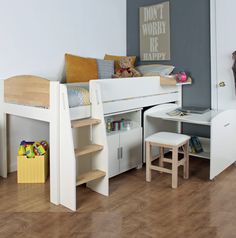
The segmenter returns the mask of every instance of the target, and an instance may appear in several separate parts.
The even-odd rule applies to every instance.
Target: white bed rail
[[[94,89],[96,96],[96,91],[99,88],[103,105],[104,114],[112,113],[122,111],[149,106],[170,102],[181,101],[181,86],[160,86],[160,76],[150,77],[126,78],[113,79],[95,80],[90,80],[90,98],[91,102],[98,101],[91,97],[91,93]],[[99,85],[97,86],[93,85]]]
[[[100,85],[101,97],[103,102],[107,102],[132,98],[137,98],[158,95],[166,93],[173,93],[178,91],[178,87],[176,86],[167,86],[169,87],[164,86],[164,87],[160,85],[160,78],[161,77],[158,76],[154,77],[148,77],[126,78],[113,79],[97,80],[92,80],[90,81],[90,85],[92,85],[94,81]]]

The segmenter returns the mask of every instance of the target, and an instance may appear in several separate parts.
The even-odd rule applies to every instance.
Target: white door
[[[212,88],[212,109],[236,109],[236,95],[234,73],[233,75],[232,66],[234,62],[232,58],[232,54],[236,49],[236,33],[235,29],[236,15],[235,11],[236,7],[236,0],[211,0],[211,66]]]
[[[236,116],[235,112],[236,108],[236,99],[235,80],[232,68],[234,61],[232,58],[232,54],[236,49],[236,34],[234,26],[236,19],[235,9],[236,9],[236,0],[211,0],[211,67],[212,89],[212,108],[220,110],[235,109],[235,110],[226,111],[212,120],[211,133],[211,150],[210,173],[210,179],[212,179],[233,163],[235,162],[236,146],[236,142],[235,138],[236,132],[235,120]]]
[[[140,127],[126,132],[120,133],[120,147],[122,148],[121,152],[120,167],[120,173],[122,173],[130,169],[137,167],[137,166],[142,164],[142,128]]]
[[[119,159],[120,155],[119,151],[119,133],[111,135],[109,135],[107,136],[108,148],[108,156],[109,174],[109,178],[114,176],[118,175],[120,170],[119,165]]]

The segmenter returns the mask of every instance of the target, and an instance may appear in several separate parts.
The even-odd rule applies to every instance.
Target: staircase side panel
[[[76,210],[76,163],[74,151],[73,137],[72,133],[70,117],[69,106],[68,102],[67,89],[65,85],[60,85],[60,203],[64,206],[74,211]]]

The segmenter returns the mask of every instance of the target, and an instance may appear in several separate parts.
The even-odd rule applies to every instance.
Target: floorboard
[[[110,180],[110,197],[105,197],[94,192],[82,185],[77,188],[78,210],[74,213],[63,207],[50,204],[49,199],[49,181],[45,184],[16,184],[16,173],[11,173],[8,179],[0,179],[0,237],[18,237],[26,238],[39,237],[49,238],[56,237],[109,237],[144,237],[177,238],[181,237],[198,238],[228,238],[235,237],[236,229],[236,167],[233,165],[217,177],[213,182],[208,180],[209,174],[209,160],[191,158],[190,163],[190,180],[181,179],[182,169],[179,170],[179,189],[171,189],[171,175],[153,171],[153,178],[151,183],[145,182],[145,168],[138,170],[131,170]]]

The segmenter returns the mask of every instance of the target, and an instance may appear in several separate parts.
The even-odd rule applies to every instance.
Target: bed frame
[[[104,118],[104,115],[131,110],[164,103],[175,102],[180,105],[182,96],[180,86],[170,86],[166,87],[160,85],[160,77],[147,77],[99,80],[92,80],[89,84],[91,105],[69,109],[67,90],[66,84],[61,84],[57,82],[34,76],[17,76],[1,81],[0,89],[1,91],[0,105],[1,115],[0,113],[1,136],[2,140],[0,149],[2,154],[0,161],[0,175],[7,178],[7,115],[12,115],[44,121],[49,123],[50,139],[50,201],[55,204],[61,204],[75,210],[75,189],[73,186],[74,178],[69,176],[75,173],[74,152],[73,140],[71,132],[71,120],[73,120],[90,117],[101,118],[102,123],[98,130],[94,130],[93,133],[95,140],[104,142],[103,158],[108,162],[108,152]],[[107,181],[104,186],[99,186],[98,190],[105,195],[109,195],[109,185]],[[63,152],[61,144],[62,142],[67,144],[62,144],[70,151],[67,153]],[[107,162],[101,166],[107,169]],[[108,175],[105,180],[108,181]],[[94,184],[90,185],[94,188]]]
[[[17,77],[12,77],[1,82],[0,89],[0,106],[1,114],[0,118],[1,132],[1,149],[2,157],[0,161],[0,175],[6,179],[8,170],[7,165],[7,115],[12,115],[43,121],[49,123],[50,149],[50,201],[55,204],[60,204],[59,195],[59,123],[59,82],[52,81],[42,78],[34,76],[15,76]]]
[[[67,85],[57,82],[34,76],[16,76],[0,82],[0,130],[1,136],[0,151],[1,155],[0,160],[0,176],[7,178],[7,115],[12,115],[44,121],[49,123],[50,143],[50,201],[55,204],[61,204],[73,210],[76,210],[76,188],[75,184],[76,168],[74,148],[74,144],[71,127],[71,120],[73,120],[90,117],[99,118],[101,121],[101,125],[92,131],[93,136],[96,143],[104,145],[103,152],[96,156],[93,165],[107,172],[108,168],[108,150],[104,116],[116,113],[143,108],[144,107],[158,105],[173,102],[181,106],[182,91],[180,86],[160,86],[160,77],[150,77],[100,80],[93,80],[89,82],[91,106],[87,106],[70,109],[68,104]],[[235,111],[227,111],[212,119],[211,135],[213,139],[211,143],[212,147],[217,144],[211,151],[211,157],[217,159],[221,149],[221,144],[229,138],[226,132],[226,140],[214,134],[215,133],[223,135],[226,130],[230,130],[231,135],[235,130]],[[216,164],[210,167],[215,171],[226,167],[234,161],[231,155],[235,154],[233,144],[227,142],[228,146],[227,159],[222,163],[211,161]],[[91,183],[87,186],[98,192],[105,195],[109,195],[109,177],[107,173],[101,183]],[[234,130],[229,129],[231,124]]]
[[[71,120],[81,119],[81,115],[71,114],[71,109],[69,109],[67,90],[66,85],[60,85],[60,126],[60,144],[64,146],[61,147],[60,158],[60,200],[61,204],[70,209],[75,211],[77,209],[76,188],[76,169],[82,174],[94,169],[98,169],[105,172],[106,176],[98,181],[94,181],[87,183],[88,187],[97,192],[106,196],[109,196],[109,173],[108,169],[109,165],[109,150],[107,141],[106,128],[104,116],[122,113],[133,110],[139,110],[144,107],[173,102],[181,105],[181,86],[172,86],[164,87],[160,85],[160,77],[141,77],[139,78],[105,79],[106,80],[91,80],[89,84],[90,94],[91,110],[90,114],[92,118],[100,119],[101,123],[91,128],[91,144],[103,145],[103,150],[90,156],[85,162],[91,164],[81,169],[77,162],[80,158],[76,158],[74,150],[75,141],[74,140],[71,128]]]

